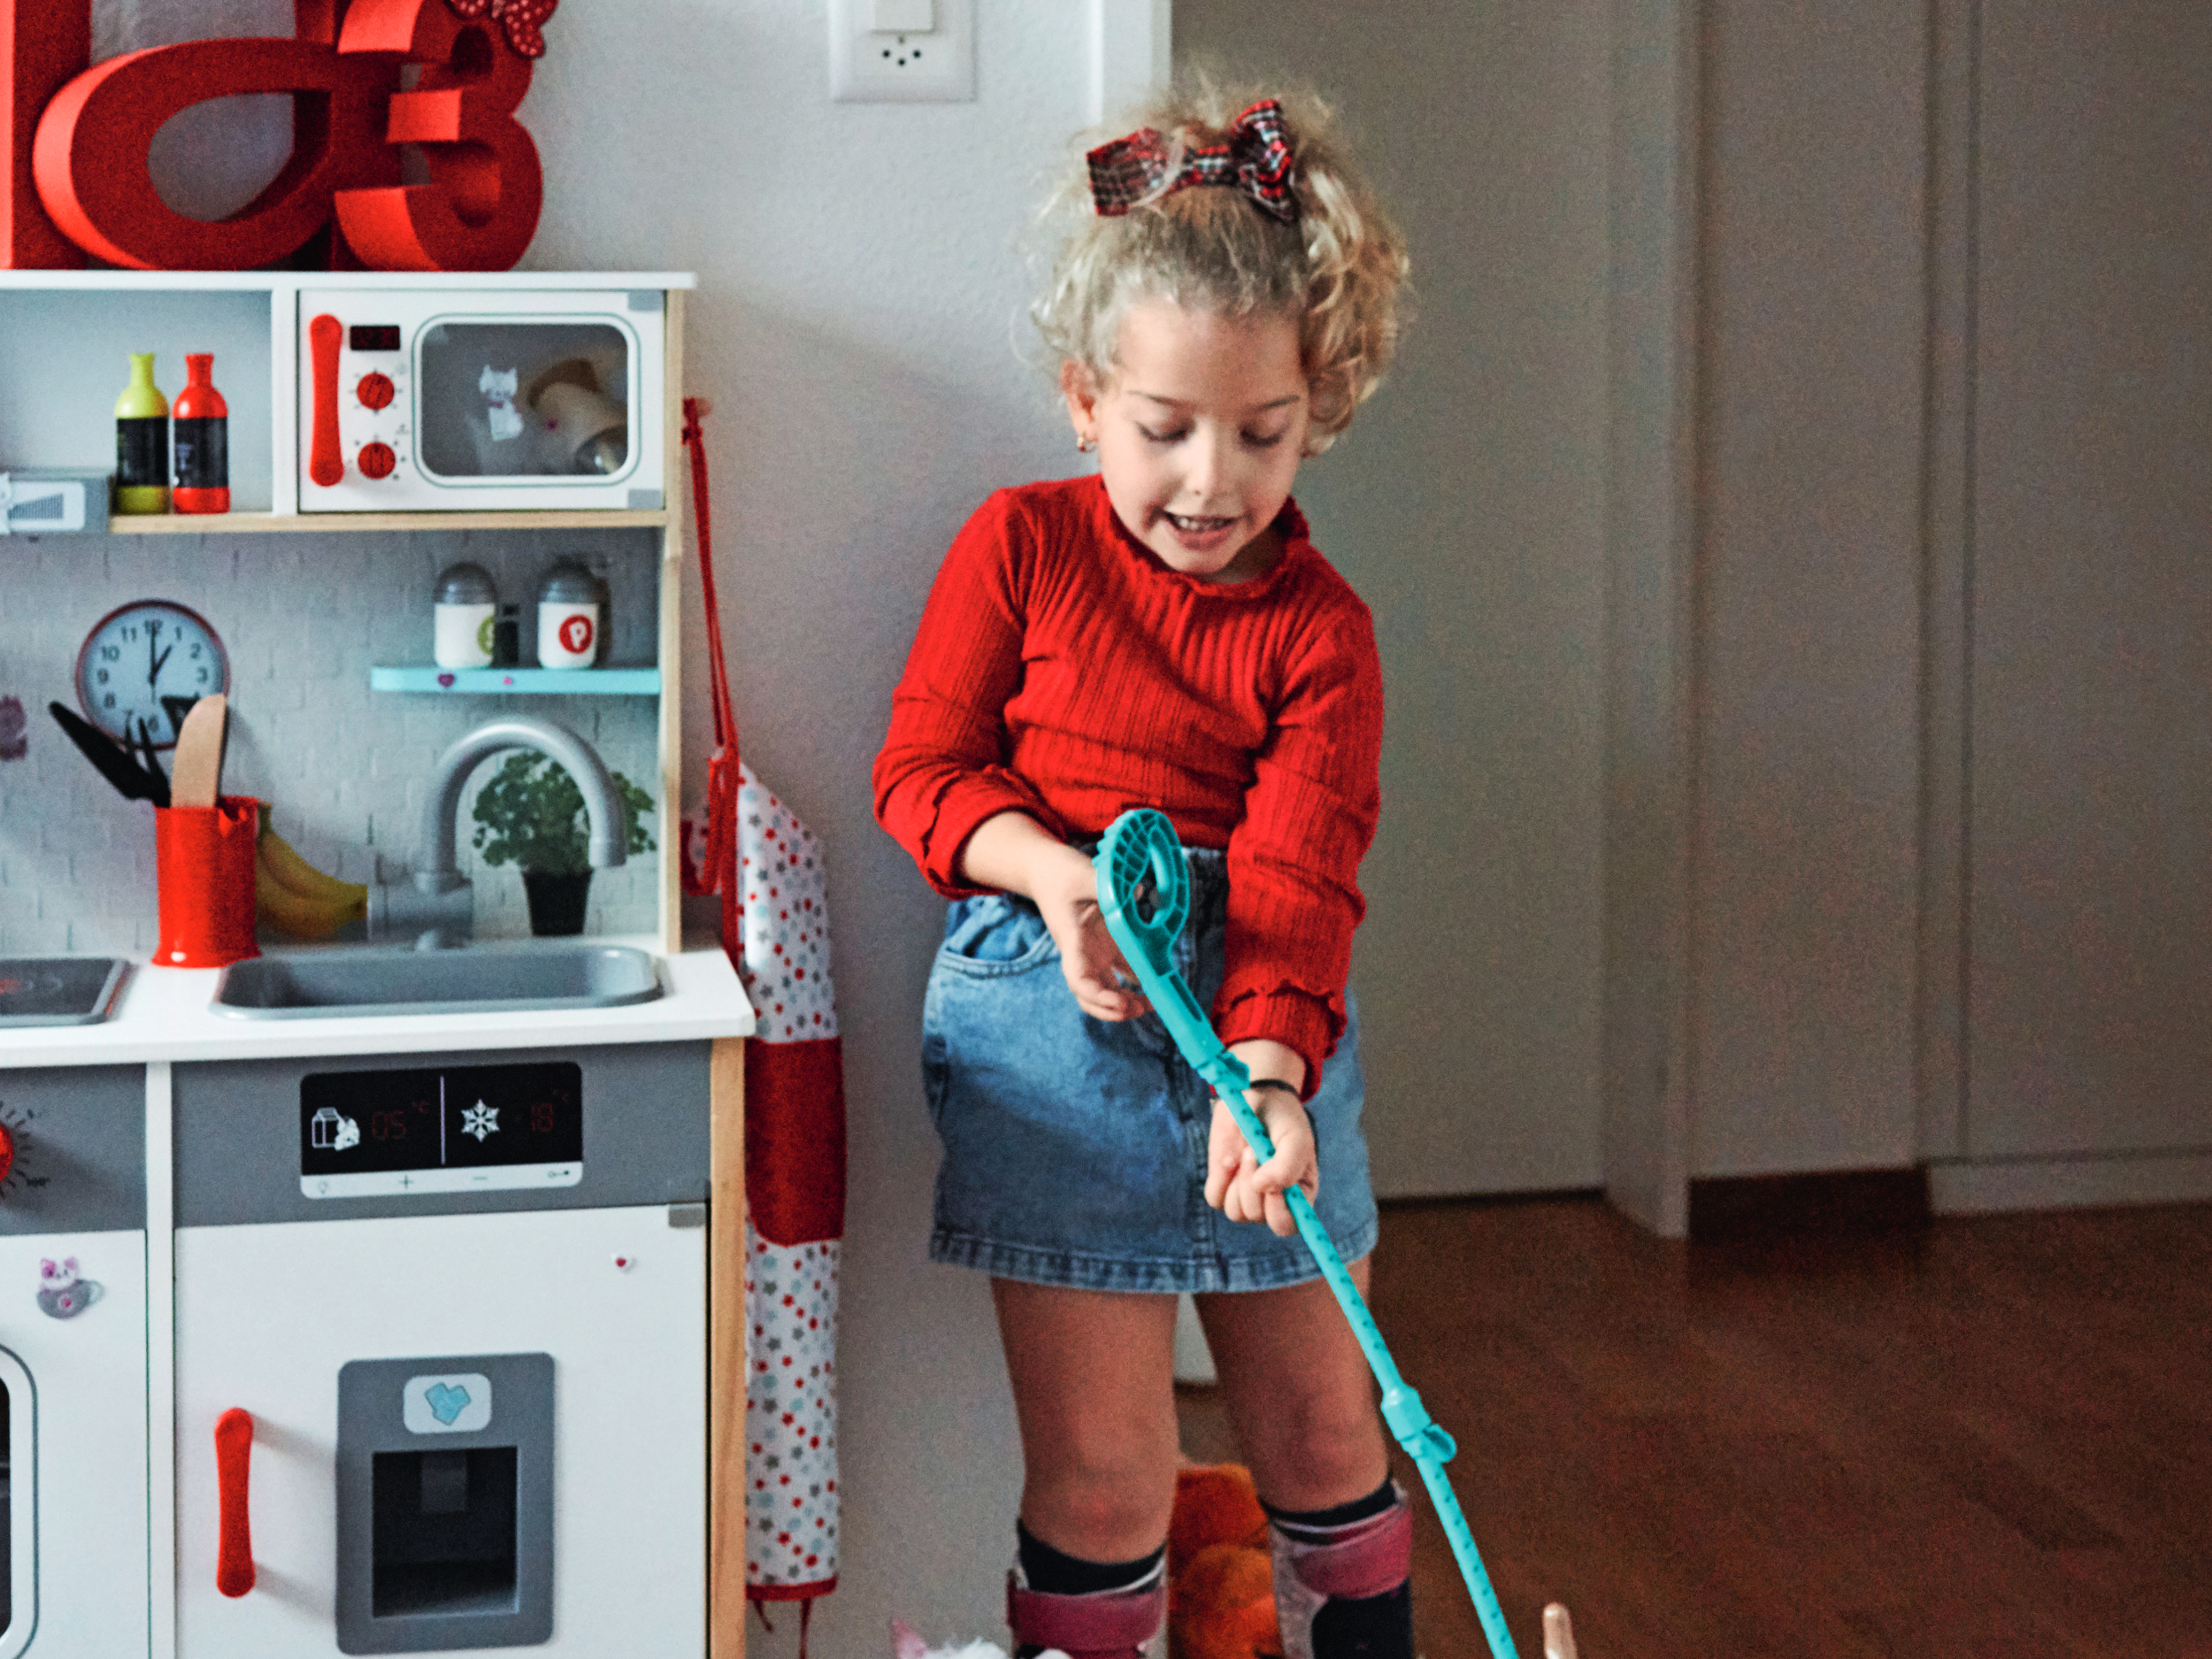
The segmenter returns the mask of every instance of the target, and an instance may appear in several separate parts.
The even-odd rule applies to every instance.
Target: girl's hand
[[[1263,1164],[1257,1159],[1226,1102],[1216,1100],[1210,1128],[1205,1199],[1233,1222],[1263,1222],[1279,1236],[1288,1237],[1296,1228],[1285,1194],[1293,1185],[1303,1188],[1310,1202],[1318,1192],[1317,1155],[1310,1121],[1295,1094],[1277,1087],[1248,1090],[1246,1097],[1261,1119],[1276,1150]],[[1233,1045],[1231,1050],[1256,1079],[1279,1079],[1295,1086],[1302,1081],[1305,1066],[1295,1052],[1271,1041],[1256,1040]]]
[[[1054,837],[1026,814],[1009,810],[987,819],[970,837],[960,859],[964,878],[978,886],[995,887],[1027,897],[1034,903],[1060,952],[1063,972],[1071,994],[1086,1014],[1107,1021],[1125,1021],[1148,1012],[1149,1003],[1134,987],[1135,979],[1108,932],[1098,904],[1095,872],[1088,857]]]
[[[1148,1012],[1149,1003],[1134,987],[1135,979],[1106,926],[1098,903],[1095,872],[1089,861],[1070,849],[1068,862],[1056,862],[1041,872],[1030,895],[1060,951],[1064,976],[1080,1009],[1087,1015],[1105,1021],[1125,1021]]]

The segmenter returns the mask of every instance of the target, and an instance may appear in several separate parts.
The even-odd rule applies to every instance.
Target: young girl
[[[1405,262],[1402,242],[1347,160],[1318,103],[1234,100],[1204,85],[1169,96],[1134,134],[1092,151],[1048,293],[1034,307],[1081,450],[1098,453],[1098,473],[998,492],[963,528],[934,582],[873,774],[879,818],[953,903],[924,1007],[927,1099],[943,1144],[931,1256],[990,1273],[1026,1462],[1009,1611],[1019,1654],[1121,1659],[1156,1653],[1166,1601],[1162,1563],[1179,1451],[1171,1387],[1176,1293],[1194,1292],[1233,1420],[1271,1520],[1285,1652],[1294,1659],[1410,1659],[1409,1512],[1387,1475],[1386,1447],[1364,1360],[1292,1222],[1284,1193],[1302,1185],[1362,1286],[1377,1227],[1363,1135],[1356,1009],[1345,988],[1351,935],[1363,909],[1355,874],[1376,826],[1382,691],[1369,611],[1314,548],[1288,492],[1302,459],[1330,445],[1388,364]],[[1113,818],[1137,804],[1164,810],[1188,849],[1194,895],[1178,966],[1254,1079],[1249,1095],[1278,1150],[1261,1164],[1139,995],[1101,920],[1090,852]]]

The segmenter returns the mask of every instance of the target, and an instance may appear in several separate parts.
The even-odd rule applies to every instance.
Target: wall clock
[[[87,718],[104,731],[125,743],[146,741],[157,750],[173,749],[185,710],[199,697],[229,691],[227,651],[212,626],[195,611],[172,602],[147,599],[119,607],[94,625],[81,649],[76,672],[76,694]]]

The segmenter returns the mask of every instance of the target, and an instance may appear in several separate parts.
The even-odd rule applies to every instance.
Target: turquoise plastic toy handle
[[[1154,810],[1141,809],[1124,813],[1108,830],[1094,859],[1102,914],[1108,929],[1184,1057],[1231,1109],[1246,1139],[1262,1162],[1273,1156],[1272,1141],[1246,1096],[1249,1071],[1226,1050],[1173,962],[1173,948],[1189,912],[1189,876],[1181,844],[1168,818]],[[1293,1187],[1286,1196],[1298,1231],[1312,1253],[1381,1386],[1381,1415],[1423,1475],[1495,1659],[1518,1659],[1499,1603],[1443,1465],[1456,1450],[1449,1434],[1430,1418],[1416,1393],[1406,1386],[1356,1285],[1302,1189]]]

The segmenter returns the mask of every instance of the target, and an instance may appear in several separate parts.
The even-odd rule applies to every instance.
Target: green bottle
[[[130,354],[131,379],[116,403],[117,434],[117,466],[114,511],[119,514],[165,514],[170,508],[169,404],[152,380],[155,353]]]

